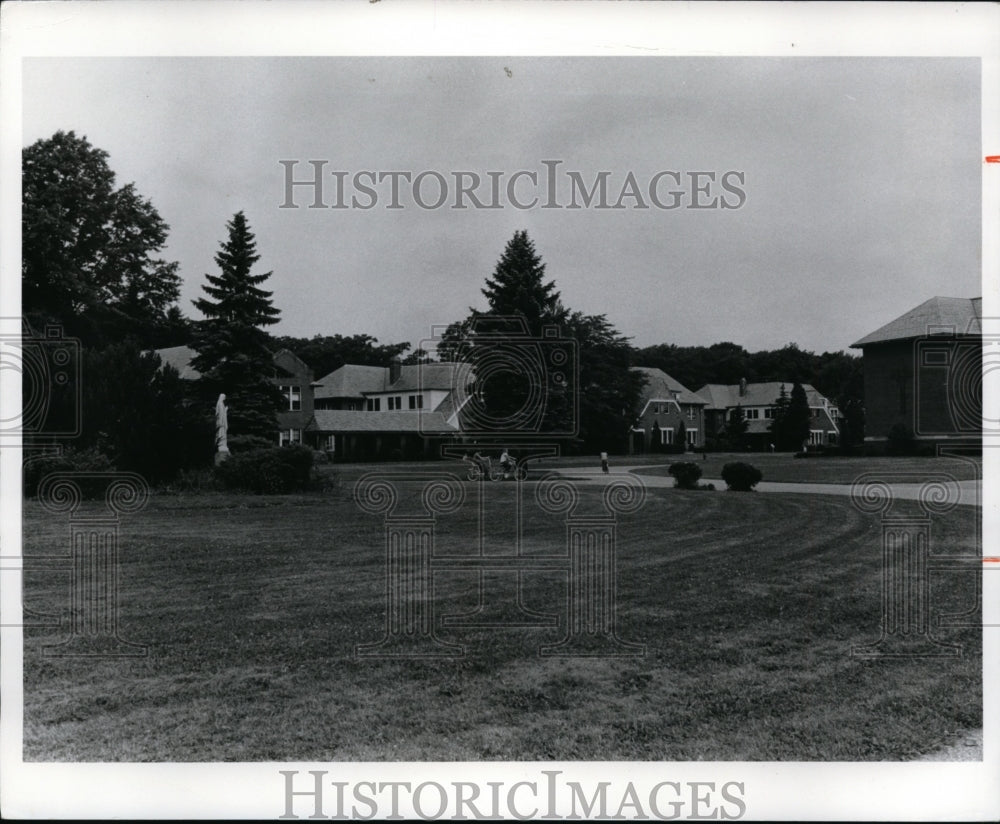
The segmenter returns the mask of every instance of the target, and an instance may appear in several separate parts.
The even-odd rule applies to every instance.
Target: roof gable
[[[852,344],[850,348],[860,348],[871,344],[924,337],[930,334],[981,335],[981,298],[956,298],[935,296]]]
[[[630,371],[640,373],[646,376],[646,382],[641,391],[639,404],[640,408],[653,400],[675,400],[679,403],[698,405],[705,405],[705,399],[687,389],[684,385],[660,369],[651,367],[630,367]]]

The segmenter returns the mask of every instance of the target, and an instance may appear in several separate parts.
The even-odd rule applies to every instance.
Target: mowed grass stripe
[[[257,498],[211,495],[203,507],[178,496],[155,496],[147,510],[122,522],[122,637],[149,645],[148,658],[121,661],[44,658],[40,647],[65,637],[49,629],[25,630],[25,757],[31,760],[204,760],[701,759],[854,760],[903,759],[928,751],[981,721],[981,663],[978,631],[941,630],[941,638],[966,644],[961,659],[863,662],[849,657],[851,646],[877,640],[881,613],[881,547],[878,520],[833,497],[650,490],[645,508],[619,520],[618,625],[621,638],[646,644],[647,656],[633,659],[538,658],[538,645],[559,641],[561,629],[438,630],[442,639],[467,646],[467,658],[409,662],[355,659],[354,645],[379,640],[384,626],[384,540],[381,519],[359,512],[344,485],[332,494]],[[68,526],[29,501],[25,507],[26,553],[64,552]],[[564,553],[566,525],[528,501],[524,516],[526,553]],[[564,616],[566,573],[550,570],[522,575],[527,605]],[[475,573],[450,570],[437,575],[437,614],[460,612],[475,604]],[[26,603],[39,612],[64,610],[68,575],[27,572]],[[935,547],[972,547],[978,510],[962,507],[933,521]],[[467,509],[439,519],[440,551],[457,554],[476,547],[476,518]],[[934,580],[934,612],[962,610],[974,602],[974,581],[950,573]],[[583,507],[598,508],[600,488],[581,487]],[[487,506],[487,517],[501,522],[510,513]]]

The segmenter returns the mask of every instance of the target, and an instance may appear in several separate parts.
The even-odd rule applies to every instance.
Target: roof
[[[707,384],[696,392],[708,402],[707,409],[727,409],[739,406],[747,407],[772,405],[780,395],[782,384],[790,398],[794,381],[778,382],[747,383],[745,395],[740,396],[740,385]],[[820,407],[825,405],[826,399],[809,384],[802,384],[810,407]]]
[[[438,390],[450,391],[465,380],[470,370],[469,365],[464,363],[443,362],[437,363],[402,365],[397,380],[390,383],[390,367],[366,366],[347,364],[314,382],[314,395],[317,399],[334,398],[360,398],[367,395],[388,392],[404,392]]]
[[[385,367],[346,364],[313,383],[315,399],[351,397],[349,398],[362,398],[366,392],[380,392],[385,384],[388,371]]]
[[[850,348],[861,348],[871,344],[924,337],[931,334],[981,335],[981,298],[956,298],[935,296],[852,344]]]
[[[629,371],[638,372],[646,375],[647,380],[641,391],[639,404],[640,408],[652,400],[669,400],[674,399],[681,403],[696,405],[705,405],[705,399],[692,392],[674,378],[658,368],[646,367],[631,367]]]
[[[458,431],[456,427],[448,424],[443,415],[438,412],[393,411],[377,412],[341,410],[316,410],[307,430],[314,431],[338,433],[351,432],[363,432],[378,433],[395,432],[404,433],[408,432],[425,434],[434,432],[451,433]]]
[[[198,380],[202,375],[190,363],[197,353],[190,346],[178,346],[155,350],[155,354],[159,356],[163,365],[169,365],[176,369],[183,380]]]

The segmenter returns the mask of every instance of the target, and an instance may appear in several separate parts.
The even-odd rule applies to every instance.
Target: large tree
[[[280,312],[272,306],[272,293],[258,287],[273,273],[253,274],[251,270],[261,257],[256,253],[256,242],[242,210],[227,223],[228,237],[214,258],[220,269],[219,275],[206,274],[208,283],[202,287],[208,296],[194,301],[195,307],[207,317],[199,326],[193,345],[197,353],[191,364],[202,374],[203,400],[213,404],[219,393],[227,395],[229,431],[232,436],[254,436],[273,440],[276,429],[275,416],[281,404],[281,395],[270,379],[274,374],[271,339],[264,327],[278,323]]]
[[[73,132],[58,132],[49,138],[37,141],[22,152],[22,301],[25,316],[35,322],[58,322],[88,343],[102,343],[129,335],[145,340],[150,329],[165,323],[166,310],[178,299],[180,281],[177,262],[169,262],[160,257],[169,228],[148,199],[143,198],[132,183],[116,189],[115,176],[108,163],[108,154]]]
[[[809,439],[811,414],[806,393],[802,385],[797,381],[793,386],[790,398],[785,425],[785,432],[790,448],[801,449]]]
[[[471,307],[468,317],[449,325],[437,347],[439,360],[470,359],[474,367],[478,356],[496,346],[499,352],[505,343],[516,344],[525,337],[542,341],[538,348],[543,358],[547,354],[546,327],[556,327],[559,338],[575,340],[579,369],[568,372],[565,383],[550,381],[543,387],[532,386],[511,358],[511,370],[495,372],[477,388],[491,420],[518,419],[518,413],[531,403],[529,394],[541,389],[546,409],[538,431],[565,434],[573,433],[572,422],[578,424],[579,439],[576,445],[590,450],[613,451],[624,448],[628,430],[645,376],[630,371],[632,351],[629,340],[618,332],[605,316],[572,312],[562,304],[554,281],[546,279],[546,267],[526,231],[517,231],[507,244],[482,292],[489,306],[484,312]],[[498,431],[498,435],[515,433]]]
[[[555,288],[555,281],[545,281],[545,266],[525,230],[516,231],[495,267],[492,277],[487,279],[485,287],[481,290],[489,305],[489,313],[496,316],[519,315],[527,322],[530,334],[537,336],[544,325],[563,322],[567,314],[560,302],[560,294]]]

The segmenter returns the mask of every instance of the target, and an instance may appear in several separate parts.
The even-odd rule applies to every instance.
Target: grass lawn
[[[626,659],[540,658],[537,647],[561,639],[560,628],[465,630],[439,628],[441,639],[467,646],[466,658],[413,661],[358,659],[353,646],[379,640],[385,628],[382,518],[361,513],[349,496],[361,467],[328,468],[341,483],[323,494],[259,497],[229,494],[155,495],[144,512],[125,518],[121,529],[121,636],[150,646],[147,658],[121,659],[44,658],[41,648],[67,637],[58,630],[25,629],[24,758],[38,761],[545,760],[898,760],[929,751],[982,723],[980,629],[937,630],[939,639],[965,644],[959,659],[853,660],[850,646],[877,640],[881,621],[881,552],[878,520],[853,509],[848,499],[823,496],[651,490],[644,509],[619,521],[618,635],[646,645],[646,656]],[[25,555],[65,552],[67,521],[25,503]],[[933,523],[935,551],[974,553],[978,510],[961,506]],[[566,532],[561,519],[540,512],[530,496],[524,521],[527,552],[563,552]],[[943,573],[932,579],[932,619],[942,611],[959,612],[975,603],[975,576]],[[67,573],[26,572],[26,606],[54,613],[67,606]],[[475,574],[450,570],[435,575],[437,614],[461,612],[474,605]],[[561,611],[567,589],[564,571],[536,571],[524,576],[525,600],[535,610]],[[438,520],[438,552],[467,551],[475,529],[473,506]],[[487,519],[509,518],[509,501],[486,501]],[[596,504],[600,486],[584,485],[580,491],[584,505]]]

